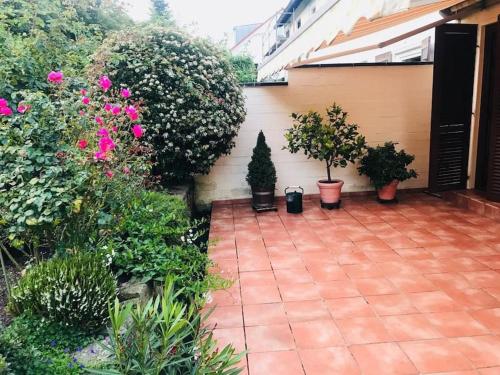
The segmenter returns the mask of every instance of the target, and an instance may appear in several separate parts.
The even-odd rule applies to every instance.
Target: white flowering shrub
[[[109,40],[95,56],[92,74],[97,75],[105,71],[113,81],[119,82],[130,89],[133,99],[142,102],[144,107],[143,120],[146,141],[153,145],[156,155],[156,173],[166,180],[181,180],[196,174],[206,174],[221,155],[228,154],[234,145],[234,139],[245,117],[244,98],[233,69],[224,53],[206,41],[193,38],[179,31],[160,27],[149,28],[120,34]]]
[[[108,266],[104,257],[89,252],[87,253],[80,253],[64,258],[54,258],[40,263],[28,271],[12,290],[8,307],[10,311],[17,315],[22,313],[27,312],[70,326],[92,331],[103,327],[108,317],[108,302],[116,297],[116,281]]]

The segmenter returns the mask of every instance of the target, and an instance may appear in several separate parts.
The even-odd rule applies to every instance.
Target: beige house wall
[[[335,101],[348,112],[350,121],[358,123],[369,144],[376,145],[389,140],[400,142],[398,146],[417,156],[413,166],[419,173],[419,178],[402,183],[403,188],[427,188],[429,157],[430,124],[432,89],[432,65],[414,65],[410,66],[374,66],[290,69],[288,86],[263,86],[244,88],[248,115],[241,128],[231,155],[219,159],[209,175],[197,177],[197,200],[200,205],[205,205],[215,200],[250,198],[250,190],[245,180],[247,169],[258,132],[262,129],[272,150],[272,157],[277,169],[278,180],[276,195],[282,195],[285,187],[291,185],[301,185],[307,194],[317,194],[316,181],[325,177],[326,173],[323,163],[298,154],[291,154],[281,148],[285,145],[284,132],[292,123],[290,116],[291,112],[302,112],[314,110],[324,113],[326,107]],[[368,179],[359,176],[354,166],[335,170],[334,177],[344,179],[346,192],[371,190]]]

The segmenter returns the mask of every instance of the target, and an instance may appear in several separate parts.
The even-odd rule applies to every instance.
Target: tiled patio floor
[[[296,215],[287,214],[284,205],[280,204],[278,213],[255,214],[247,204],[218,205],[213,208],[210,237],[218,243],[210,248],[211,258],[219,264],[212,270],[236,281],[231,288],[213,293],[211,305],[217,305],[210,322],[216,325],[215,336],[223,344],[230,342],[248,353],[243,363],[250,375],[409,374],[447,373],[452,374],[500,374],[500,223],[451,206],[441,200],[421,194],[403,195],[399,206],[381,206],[370,198],[348,199],[340,210],[321,210],[317,201],[304,201],[304,214]]]

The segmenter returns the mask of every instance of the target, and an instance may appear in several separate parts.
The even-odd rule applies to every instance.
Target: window
[[[300,29],[301,25],[301,19],[299,19],[296,24],[297,29]]]

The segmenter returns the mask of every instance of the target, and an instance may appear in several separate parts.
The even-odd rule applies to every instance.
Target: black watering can
[[[290,186],[285,189],[285,191],[287,210],[288,213],[293,213],[297,214],[303,212],[303,206],[302,202],[304,191],[303,187],[297,186]],[[297,191],[298,188],[302,192]],[[287,191],[292,189],[294,191]]]

